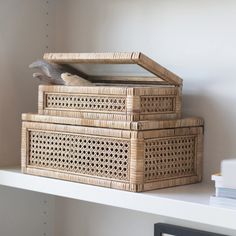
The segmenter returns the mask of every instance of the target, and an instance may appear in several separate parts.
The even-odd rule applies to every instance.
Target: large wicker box
[[[67,180],[96,185],[112,188],[138,192],[160,188],[192,183],[200,181],[202,176],[203,130],[203,120],[199,118],[190,118],[174,120],[156,121],[141,121],[137,122],[119,121],[91,120],[29,114],[23,114],[22,141],[22,171],[25,173],[57,178]]]
[[[45,54],[44,59],[52,63],[63,63],[72,64],[76,66],[82,76],[97,86],[90,86],[73,87],[65,86],[41,86],[39,89],[39,101],[38,108],[39,114],[91,119],[116,120],[125,120],[132,121],[181,118],[182,79],[141,53],[97,53],[63,54],[55,53],[53,54]],[[118,65],[118,73],[108,74]],[[93,66],[100,69],[94,71]],[[89,75],[85,73],[87,66]],[[133,66],[136,65],[136,69],[129,66]],[[102,76],[98,71],[103,72]],[[132,75],[136,72],[135,76]]]

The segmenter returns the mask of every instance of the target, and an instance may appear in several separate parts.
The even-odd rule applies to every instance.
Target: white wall
[[[21,113],[24,112],[37,111],[37,89],[38,83],[32,79],[32,71],[28,70],[28,65],[33,61],[41,57],[46,50],[53,50],[52,43],[53,37],[51,27],[54,0],[48,2],[45,0],[2,0],[0,3],[0,166],[15,165],[20,163],[20,147]],[[47,196],[43,194],[8,188],[0,186],[0,236],[52,236],[54,233],[53,211],[54,204],[53,197]]]
[[[183,102],[183,108],[184,114],[202,116],[205,120],[205,138],[204,171],[205,181],[210,181],[210,175],[219,171],[220,160],[236,156],[236,146],[234,140],[236,140],[236,112],[235,108],[236,100],[236,63],[236,29],[235,25],[236,19],[236,1],[232,0],[223,1],[219,0],[180,0],[176,1],[170,0],[99,0],[69,0],[57,5],[57,19],[59,23],[56,32],[56,52],[92,52],[115,51],[142,51],[180,76],[184,79]]]
[[[53,50],[51,42],[53,37],[51,27],[54,1],[38,0],[10,0],[6,1],[0,1],[0,84],[0,166],[11,165],[15,165],[20,163],[20,147],[21,113],[24,112],[37,111],[37,82],[32,80],[32,71],[28,70],[28,65],[33,61],[41,57],[46,50]]]

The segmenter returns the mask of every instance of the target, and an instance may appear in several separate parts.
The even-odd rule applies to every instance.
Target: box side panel
[[[115,113],[126,115],[126,87],[87,87],[83,86],[79,87],[73,86],[39,86],[39,100],[38,102],[39,114],[45,114],[63,116],[78,117],[82,117],[84,113],[92,113],[111,114]]]
[[[39,91],[39,114],[51,115],[89,119],[118,120],[123,120],[136,121],[143,120],[166,119],[170,119],[179,118],[181,106],[179,95],[179,87],[138,87],[134,88],[101,86],[95,87],[76,87],[70,88],[70,86],[40,86]]]
[[[114,95],[109,95],[105,94],[101,95],[97,94],[89,94],[83,95],[85,94],[62,93],[53,93],[45,92],[44,94],[45,104],[44,108],[50,110],[78,111],[83,112],[89,112],[112,113],[126,113],[127,108],[126,107],[126,96]]]
[[[161,87],[159,88],[152,88],[146,89],[142,91],[139,91],[140,95],[140,120],[151,119],[155,119],[157,115],[161,119],[170,119],[179,118],[181,114],[181,88],[179,87],[171,87],[167,88]]]
[[[51,124],[32,122],[24,122],[24,128],[22,131],[23,142],[22,143],[22,165],[24,173],[34,174],[74,181],[119,189],[130,190],[130,176],[131,152],[130,131],[113,130],[98,128],[91,128],[87,129],[82,127]]]
[[[188,128],[178,128],[166,130],[152,131],[144,131],[143,134],[145,138],[145,142],[144,147],[145,151],[144,158],[145,162],[144,169],[144,190],[151,190],[151,189],[167,187],[178,185],[193,183],[201,181],[202,175],[203,134],[203,127],[190,127]]]

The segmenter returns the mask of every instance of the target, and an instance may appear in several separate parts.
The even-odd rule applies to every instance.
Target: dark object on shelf
[[[168,234],[168,236],[206,236],[228,236],[226,235],[219,234],[203,231],[202,231],[194,229],[182,227],[174,225],[166,224],[162,223],[158,223],[154,225],[154,236],[163,236],[167,234]]]

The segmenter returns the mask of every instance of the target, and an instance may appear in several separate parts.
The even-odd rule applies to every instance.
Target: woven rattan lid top
[[[78,69],[85,78],[89,79],[94,82],[117,83],[127,82],[131,83],[148,84],[164,84],[178,86],[182,85],[182,79],[176,75],[153,60],[146,56],[140,52],[133,52],[127,53],[48,53],[44,54],[44,59],[49,62],[53,63],[62,64],[71,64]]]

